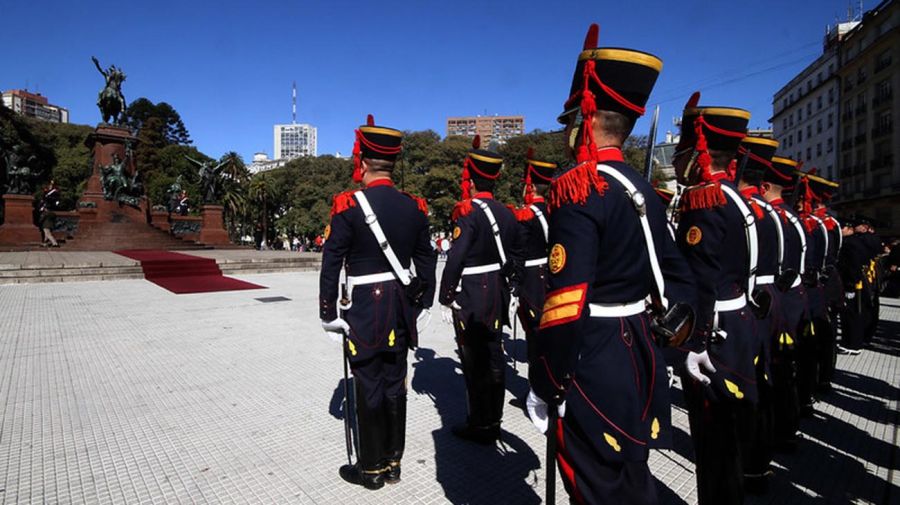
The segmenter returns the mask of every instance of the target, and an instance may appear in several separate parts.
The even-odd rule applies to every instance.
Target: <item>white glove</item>
[[[519,305],[519,300],[517,296],[512,296],[510,300],[509,309],[509,317],[511,322],[517,316],[517,312]]]
[[[322,326],[329,338],[336,343],[342,343],[344,335],[349,334],[350,328],[348,323],[341,318],[337,318],[332,321],[322,321]]]
[[[423,333],[430,323],[432,315],[430,308],[425,308],[419,314],[416,321],[417,329],[420,334]]]
[[[461,309],[461,307],[454,300],[449,306],[445,305],[442,306],[441,313],[442,322],[453,325],[453,311]]]
[[[566,409],[566,403],[564,400],[557,408],[557,413],[559,418],[563,418],[565,417]]]
[[[855,298],[856,294],[855,292],[848,292],[846,293],[845,294],[845,298],[851,300]]]
[[[701,372],[701,366],[706,371],[712,373],[716,372],[716,370],[711,362],[707,351],[703,351],[702,353],[689,352],[686,359],[686,368],[688,373],[691,377],[705,385],[709,385],[712,380]]]
[[[548,410],[548,404],[538,397],[532,389],[529,393],[526,399],[526,408],[530,419],[536,428],[542,433],[546,433],[549,427]]]

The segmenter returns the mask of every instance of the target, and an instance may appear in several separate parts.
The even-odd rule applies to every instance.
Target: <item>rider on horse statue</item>
[[[124,114],[126,107],[125,99],[121,89],[121,84],[126,78],[125,72],[112,65],[106,70],[101,67],[97,57],[92,57],[93,62],[100,73],[105,77],[106,83],[104,88],[99,94],[97,104],[103,117],[103,122],[109,124],[120,124],[124,119]]]

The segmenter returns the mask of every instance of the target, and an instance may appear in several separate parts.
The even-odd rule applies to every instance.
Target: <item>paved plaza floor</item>
[[[408,435],[402,483],[373,493],[342,483],[336,469],[346,461],[341,406],[341,351],[320,330],[317,308],[318,276],[316,272],[243,275],[240,279],[270,287],[266,290],[176,295],[143,280],[0,286],[0,500],[4,503],[106,503],[489,504],[533,504],[542,502],[544,485],[544,441],[520,409],[507,404],[502,443],[494,447],[477,446],[454,439],[449,428],[465,419],[464,387],[450,327],[441,323],[437,310],[417,352],[410,354]],[[747,499],[750,504],[844,503],[897,503],[900,499],[897,426],[900,394],[900,300],[884,300],[880,333],[873,348],[856,357],[839,356],[833,391],[816,404],[816,414],[802,422],[803,439],[796,453],[777,456],[771,493]],[[674,392],[675,449],[652,453],[651,462],[664,504],[697,502],[687,419],[680,392]],[[508,400],[527,394],[527,367],[508,368]],[[510,355],[524,360],[524,341],[506,343]],[[284,297],[289,300],[262,302],[261,297]],[[566,503],[560,483],[558,503]]]

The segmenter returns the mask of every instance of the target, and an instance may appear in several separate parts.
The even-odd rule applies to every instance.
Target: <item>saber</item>
[[[353,447],[349,411],[350,411],[349,392],[349,385],[350,381],[349,372],[349,363],[348,350],[349,332],[344,331],[342,340],[343,384],[343,418],[345,437],[345,444],[348,461],[348,465],[353,465],[352,459]],[[350,297],[345,270],[341,269],[341,275],[342,279],[341,284],[342,295],[339,302],[340,312],[340,316],[343,318],[347,309],[351,306]]]
[[[555,505],[556,464],[555,464],[557,453],[557,425],[555,412],[555,406],[548,409],[548,423],[546,452],[545,483],[545,505]]]
[[[517,336],[518,318],[518,314],[513,314],[512,328],[513,332],[514,349],[518,348],[517,347]],[[514,366],[514,370],[517,371],[517,360],[515,356],[511,355],[510,357],[512,358]]]
[[[653,153],[659,117],[659,104],[655,108],[652,120],[649,134],[647,142],[647,147],[645,155],[645,177],[648,182],[651,182],[653,167]]]

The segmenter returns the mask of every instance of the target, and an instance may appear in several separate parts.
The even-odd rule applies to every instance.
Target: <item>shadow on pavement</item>
[[[541,503],[541,498],[532,487],[537,485],[541,462],[527,443],[510,432],[504,431],[501,442],[494,446],[483,446],[461,440],[451,434],[451,427],[464,422],[467,409],[464,381],[458,363],[455,359],[437,356],[433,350],[420,348],[415,351],[414,371],[412,389],[418,393],[429,397],[433,402],[441,418],[442,427],[432,432],[434,443],[437,480],[442,487],[448,502],[456,504],[495,505],[507,503],[527,505]]]

